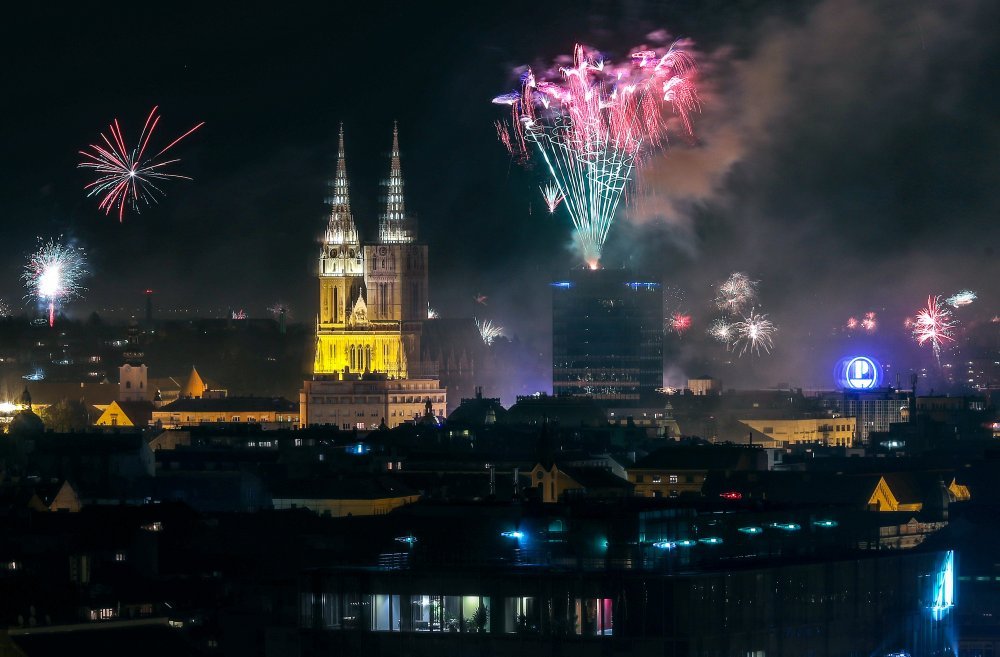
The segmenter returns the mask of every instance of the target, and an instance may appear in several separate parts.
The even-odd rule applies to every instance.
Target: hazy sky
[[[12,10],[2,45],[6,79],[3,112],[4,175],[0,180],[6,238],[0,244],[0,299],[20,302],[19,270],[36,237],[64,234],[88,250],[93,271],[86,300],[69,308],[79,314],[107,306],[141,306],[141,290],[152,287],[160,307],[245,308],[254,317],[279,298],[288,302],[302,321],[315,314],[317,241],[325,223],[325,181],[332,175],[338,122],[345,122],[352,202],[363,238],[374,239],[393,120],[398,118],[408,203],[431,250],[431,301],[445,315],[486,315],[548,354],[549,282],[574,263],[566,216],[549,217],[538,194],[542,171],[518,168],[496,141],[492,123],[501,113],[489,98],[512,87],[515,67],[568,53],[577,39],[620,57],[656,29],[692,40],[700,55],[704,110],[696,119],[697,144],[678,141],[648,166],[611,232],[606,264],[631,263],[681,290],[678,305],[696,317],[691,337],[667,344],[677,359],[675,375],[705,368],[730,379],[820,385],[838,352],[863,348],[908,368],[930,365],[929,353],[910,350],[901,321],[931,294],[973,288],[981,298],[959,318],[970,328],[997,315],[1000,105],[994,80],[1000,12],[995,2],[829,0],[797,4],[712,2],[383,3],[217,4],[108,3],[62,9]],[[183,171],[196,179],[168,184],[166,200],[118,223],[85,197],[77,154],[116,116],[133,136],[153,105],[161,106],[161,139],[173,138],[200,120],[207,125],[177,149]],[[698,338],[711,318],[712,285],[737,268],[760,280],[761,304],[780,328],[774,355],[723,369],[724,351]],[[875,338],[847,337],[837,330],[849,315],[876,310],[884,323]],[[489,296],[486,309],[472,301],[477,292]]]

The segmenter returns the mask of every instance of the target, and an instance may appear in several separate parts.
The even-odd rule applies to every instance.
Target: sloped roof
[[[146,426],[151,419],[154,408],[153,404],[149,401],[117,401],[114,402],[136,427]]]
[[[335,476],[307,480],[289,479],[275,483],[272,488],[272,498],[301,499],[341,499],[362,500],[385,499],[417,495],[418,493],[403,482],[395,478],[387,476],[374,477],[368,476]]]
[[[640,459],[628,469],[659,469],[670,468],[680,470],[716,470],[753,469],[760,451],[751,449],[732,446],[698,445],[700,446],[672,446],[664,447]]]
[[[182,397],[161,407],[160,412],[212,412],[231,413],[280,412],[285,413],[298,412],[299,404],[281,397],[233,397],[211,398],[192,398]]]
[[[558,468],[586,489],[617,488],[623,488],[630,489],[634,488],[634,484],[616,475],[606,468],[600,468],[574,467],[557,464]]]
[[[194,366],[192,366],[191,372],[187,381],[182,388],[180,392],[180,397],[191,397],[200,398],[204,393],[207,387]]]

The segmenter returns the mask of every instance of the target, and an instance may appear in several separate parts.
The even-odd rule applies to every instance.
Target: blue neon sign
[[[842,387],[854,390],[867,390],[877,388],[882,378],[882,369],[875,360],[866,356],[855,356],[840,361],[837,374],[838,381]]]

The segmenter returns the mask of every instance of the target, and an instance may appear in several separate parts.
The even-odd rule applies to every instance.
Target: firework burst
[[[634,51],[626,64],[614,65],[578,44],[573,51],[573,64],[538,76],[529,68],[522,77],[520,90],[494,98],[494,104],[510,106],[510,121],[497,123],[498,138],[517,159],[526,160],[534,145],[563,198],[575,229],[575,241],[586,264],[596,269],[619,202],[637,167],[650,150],[667,142],[667,122],[663,114],[663,103],[669,103],[680,118],[686,132],[692,134],[689,115],[699,107],[693,79],[694,59],[675,44],[662,54],[649,50]]]
[[[934,355],[940,367],[941,361],[941,350],[942,344],[954,341],[953,331],[955,324],[951,311],[946,307],[942,306],[940,296],[929,295],[927,301],[927,306],[919,310],[913,319],[912,326],[913,337],[919,345],[931,344]]]
[[[692,317],[688,314],[680,312],[675,312],[669,319],[670,328],[680,336],[692,327]]]
[[[863,330],[870,334],[876,332],[878,325],[877,317],[875,311],[868,311],[864,316],[860,323]]]
[[[110,137],[104,133],[100,134],[101,143],[90,144],[90,149],[78,152],[85,159],[78,164],[78,168],[91,169],[99,176],[84,187],[88,196],[102,197],[98,207],[108,215],[116,209],[121,223],[126,206],[138,212],[141,203],[149,205],[165,194],[157,184],[174,179],[192,180],[187,176],[164,172],[165,168],[180,161],[179,158],[160,160],[163,155],[179,142],[203,126],[204,122],[198,124],[176,139],[154,155],[148,155],[150,141],[159,122],[158,107],[154,107],[147,118],[135,147],[128,148],[117,118],[109,126]]]
[[[437,310],[433,308],[428,305],[427,312],[427,319],[439,319],[439,314]]]
[[[272,315],[273,318],[277,320],[283,317],[287,320],[291,320],[292,316],[292,311],[289,305],[282,301],[278,301],[267,308],[268,312]]]
[[[733,272],[726,280],[718,284],[715,304],[721,310],[731,315],[740,315],[748,307],[752,305],[756,298],[758,282],[752,280],[745,274],[741,272]]]
[[[476,318],[475,321],[476,326],[484,343],[488,346],[492,346],[495,340],[503,335],[503,327],[501,326],[494,325],[491,320],[486,320],[482,322]]]
[[[760,355],[762,349],[766,353],[770,353],[773,343],[773,335],[776,330],[775,325],[767,319],[767,314],[757,314],[752,309],[742,321],[733,324],[733,329],[735,333],[735,338],[732,344],[733,351],[739,351],[740,356],[749,353]]]
[[[50,239],[40,243],[38,250],[30,256],[21,277],[27,288],[27,296],[35,299],[42,305],[47,307],[50,327],[54,324],[55,309],[57,305],[79,296],[84,289],[80,282],[87,273],[85,253],[82,248],[72,247],[63,243],[59,240]]]
[[[733,324],[723,318],[715,320],[708,329],[708,335],[717,341],[726,344],[727,346],[731,345],[736,334]]]
[[[549,183],[544,186],[539,188],[548,209],[549,213],[553,214],[558,206],[565,198],[559,188],[559,187],[552,183]]]
[[[970,290],[962,290],[949,297],[944,301],[955,309],[969,305],[977,299],[977,294]]]

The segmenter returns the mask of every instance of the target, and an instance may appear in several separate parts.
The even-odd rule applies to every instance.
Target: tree
[[[83,431],[91,424],[86,404],[80,400],[71,400],[63,399],[45,409],[42,413],[42,419],[47,429],[60,433]]]

